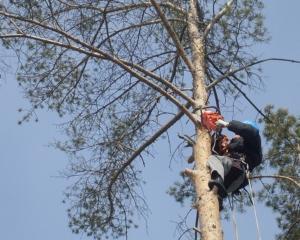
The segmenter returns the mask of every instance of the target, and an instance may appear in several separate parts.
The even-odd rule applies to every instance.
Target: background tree
[[[124,235],[133,224],[131,218],[136,209],[143,215],[146,207],[139,190],[142,179],[141,171],[143,156],[151,153],[149,146],[179,120],[183,115],[187,116],[196,127],[196,145],[195,150],[196,168],[203,181],[198,194],[202,197],[201,204],[202,234],[206,234],[205,229],[220,235],[220,227],[206,219],[203,209],[211,209],[206,204],[212,204],[214,219],[218,218],[217,200],[213,194],[206,191],[209,175],[204,166],[210,150],[210,140],[206,130],[197,124],[195,118],[188,109],[192,106],[199,118],[199,107],[212,104],[225,108],[229,98],[235,99],[241,94],[249,100],[241,88],[258,84],[260,79],[255,65],[272,59],[258,61],[249,51],[252,45],[264,40],[263,18],[261,14],[262,2],[253,0],[235,1],[159,1],[49,1],[2,1],[0,14],[1,22],[0,37],[6,47],[14,49],[19,57],[20,63],[18,80],[34,107],[23,119],[28,120],[35,110],[46,106],[71,120],[64,125],[70,141],[56,144],[59,148],[70,154],[73,159],[68,175],[77,179],[67,195],[72,206],[69,210],[70,225],[75,232],[82,231],[99,238],[104,234]],[[204,228],[204,223],[211,224],[210,228]],[[194,177],[195,182],[201,182],[199,177]]]
[[[279,228],[283,231],[276,237],[281,240],[286,239],[299,239],[300,235],[300,168],[300,118],[290,115],[286,109],[279,109],[274,112],[274,107],[269,106],[265,108],[265,112],[271,121],[264,121],[265,127],[263,132],[267,142],[270,146],[265,157],[264,166],[272,170],[271,171],[276,177],[268,176],[275,180],[264,184],[264,188],[260,193],[260,197],[262,201],[266,201],[267,206],[271,207],[278,215],[277,220]]]

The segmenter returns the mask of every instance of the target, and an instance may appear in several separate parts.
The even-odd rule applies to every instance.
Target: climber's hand
[[[228,126],[229,124],[229,123],[220,119],[216,121],[216,126],[219,128],[223,128]]]

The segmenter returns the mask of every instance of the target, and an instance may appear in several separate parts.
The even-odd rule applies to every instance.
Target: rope
[[[228,196],[229,203],[231,210],[231,218],[233,226],[234,235],[234,239],[237,240],[239,240],[238,229],[236,217],[234,205],[233,196],[231,193],[229,197]],[[230,199],[231,197],[231,201]]]
[[[212,148],[212,152],[216,154],[217,156],[219,153],[215,151],[216,144],[217,140],[217,133],[215,133],[213,137],[214,139],[213,145]]]
[[[217,129],[219,130],[216,130],[214,134],[212,136],[214,141],[213,142],[212,149],[211,147],[212,152],[216,154],[216,155],[220,155],[220,153],[215,150],[216,145],[218,137],[222,135],[222,129]]]
[[[250,191],[250,196],[254,212],[256,223],[257,234],[257,238],[258,240],[262,240],[260,230],[259,224],[258,217],[256,209],[254,196],[253,191],[253,190],[250,178],[250,174],[249,169],[247,164],[247,166],[246,175],[249,183]]]
[[[196,215],[195,226],[194,230],[199,228],[198,227],[199,214],[198,210],[195,211],[197,211]],[[197,240],[198,231],[195,231],[194,235],[194,239]]]

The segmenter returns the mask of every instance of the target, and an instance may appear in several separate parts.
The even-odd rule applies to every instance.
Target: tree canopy
[[[270,145],[265,157],[265,167],[270,168],[273,176],[269,176],[274,180],[270,183],[265,183],[264,188],[260,193],[261,200],[266,202],[267,206],[271,207],[278,215],[277,220],[279,228],[283,231],[276,237],[279,239],[299,239],[300,235],[300,207],[300,142],[300,118],[292,115],[285,109],[279,109],[275,111],[273,106],[267,106],[264,110],[271,121],[265,121],[264,135],[268,144]]]
[[[26,96],[32,104],[32,109],[24,115],[23,121],[29,120],[37,109],[47,107],[69,120],[62,125],[68,138],[66,142],[59,142],[55,145],[72,157],[67,176],[73,176],[73,185],[67,190],[66,197],[71,207],[69,208],[70,226],[75,233],[84,232],[97,238],[113,235],[115,237],[126,235],[129,228],[136,226],[132,219],[136,212],[143,215],[147,210],[147,206],[141,194],[143,178],[142,174],[144,158],[150,156],[156,141],[181,119],[188,120],[187,130],[197,125],[197,118],[192,114],[203,107],[197,99],[202,97],[207,106],[215,105],[222,110],[233,110],[236,98],[242,97],[259,111],[255,105],[247,96],[244,90],[261,85],[259,64],[273,59],[259,59],[251,53],[251,46],[267,40],[262,14],[263,4],[261,0],[222,1],[194,0],[142,1],[129,0],[121,1],[110,0],[100,1],[28,0],[30,1],[0,1],[0,38],[4,46],[15,51],[19,61],[18,74],[18,83],[26,91]],[[207,96],[198,96],[199,82],[194,80],[199,77],[199,72],[204,75],[202,80]],[[203,62],[196,64],[197,56],[201,56]]]

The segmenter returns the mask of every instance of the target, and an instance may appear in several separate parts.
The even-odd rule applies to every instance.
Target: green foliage
[[[191,179],[184,176],[184,173],[181,174],[183,182],[176,181],[168,190],[167,192],[170,196],[174,197],[176,201],[183,205],[186,202],[189,198],[190,202],[188,203],[193,203],[195,200],[195,191],[192,184]]]
[[[300,118],[289,114],[286,109],[279,109],[275,111],[273,106],[266,106],[265,112],[271,121],[260,119],[265,124],[264,133],[267,142],[270,146],[265,158],[265,164],[270,167],[274,175],[288,176],[296,181],[300,182]],[[282,232],[277,237],[277,239],[284,240],[283,239],[296,240],[300,238],[300,190],[297,185],[287,180],[276,179],[270,183],[265,185],[265,189],[260,194],[261,200],[265,201],[267,206],[271,207],[278,215],[277,219],[278,225]]]
[[[145,217],[147,210],[141,189],[143,182],[141,171],[144,156],[151,156],[151,149],[148,145],[133,163],[129,161],[138,148],[164,125],[167,119],[178,112],[165,97],[137,79],[113,59],[123,62],[128,68],[162,88],[184,105],[186,102],[165,85],[151,77],[151,72],[180,88],[193,89],[191,74],[183,63],[173,42],[154,9],[146,1],[134,0],[117,1],[83,0],[64,1],[33,0],[31,1],[3,1],[0,14],[0,39],[4,47],[14,50],[19,60],[18,80],[33,108],[24,116],[23,121],[28,121],[31,116],[35,116],[35,111],[40,108],[48,108],[68,120],[61,126],[68,137],[66,141],[57,142],[55,146],[70,155],[70,164],[65,176],[73,178],[73,184],[66,192],[66,198],[69,208],[70,226],[75,233],[85,233],[99,239],[112,235],[114,237],[127,235],[128,229],[137,225],[132,221],[136,212]],[[217,22],[204,40],[205,47],[206,85],[223,76],[225,72],[253,63],[256,59],[251,53],[251,46],[266,40],[262,13],[263,3],[258,0],[235,1],[231,9]],[[187,55],[191,57],[191,51],[187,23],[189,1],[185,0],[160,1],[162,9],[178,36]],[[225,1],[205,1],[198,1],[198,27],[201,34],[224,5]],[[260,83],[259,72],[256,67],[250,67],[227,79],[235,79],[238,86],[255,86]],[[239,95],[239,91],[228,81],[222,81],[209,95],[222,99],[223,106],[228,103],[228,96],[235,100]],[[187,198],[193,199],[191,184],[185,179],[183,185],[177,183],[169,192],[181,203]],[[136,65],[149,71],[145,73],[136,68]],[[186,93],[192,98],[192,93]],[[209,102],[214,102],[210,96]],[[11,13],[11,17],[4,16]]]

